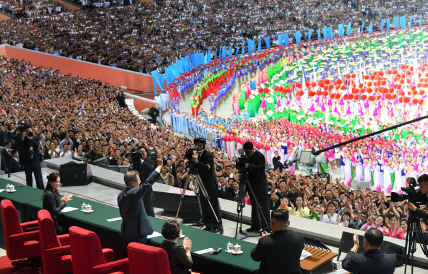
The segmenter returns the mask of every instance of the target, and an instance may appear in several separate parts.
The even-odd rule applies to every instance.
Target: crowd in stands
[[[153,147],[164,156],[165,162],[160,183],[182,187],[188,175],[184,155],[185,151],[192,143],[174,135],[171,126],[162,128],[135,117],[125,108],[120,107],[117,98],[121,96],[118,88],[95,80],[63,75],[58,71],[42,67],[34,68],[32,64],[17,60],[8,60],[2,57],[0,63],[2,72],[1,81],[2,100],[0,145],[5,145],[13,152],[19,150],[15,145],[18,122],[32,124],[34,134],[41,135],[40,151],[45,158],[81,156],[86,158],[89,162],[102,157],[108,157],[109,165],[132,164],[131,152],[141,146]],[[393,230],[397,238],[404,238],[406,230],[405,220],[408,216],[408,209],[405,203],[394,203],[381,192],[372,191],[367,189],[350,191],[350,187],[338,180],[295,174],[276,166],[266,165],[266,172],[270,191],[269,196],[271,209],[288,208],[293,215],[363,230],[373,227],[377,227],[385,232]],[[215,156],[215,166],[219,183],[219,197],[237,201],[239,175],[236,166],[236,156],[229,155],[217,145],[209,148]],[[194,179],[190,179],[189,189],[195,190]],[[247,195],[244,202],[251,203]],[[425,231],[427,226],[422,222],[422,226]],[[395,229],[399,223],[401,228]]]
[[[13,0],[0,0],[0,8],[3,12],[11,14],[18,18],[23,17],[27,17],[27,18],[39,16],[45,16],[62,12],[67,10],[67,8],[59,3],[52,0],[44,0],[40,1],[28,0],[19,0],[21,1]]]
[[[278,34],[288,33],[292,42],[295,31],[300,31],[303,37],[307,36],[310,29],[314,31],[311,38],[316,39],[318,29],[331,26],[336,30],[338,25],[351,23],[356,31],[364,21],[368,27],[369,21],[373,21],[373,29],[380,27],[380,18],[405,15],[409,18],[413,14],[414,24],[418,23],[419,14],[426,10],[425,2],[418,0],[413,2],[399,1],[386,2],[382,1],[330,1],[326,2],[314,1],[293,2],[289,1],[255,1],[245,2],[233,1],[193,0],[181,1],[159,1],[152,3],[136,3],[82,11],[68,12],[45,17],[40,16],[0,22],[1,42],[13,45],[22,45],[26,48],[125,69],[147,73],[157,68],[163,74],[166,67],[182,57],[195,52],[211,50],[212,55],[222,46],[232,46],[234,53],[238,47],[240,53],[244,41],[247,52],[247,39],[261,39],[264,46],[263,37],[270,37],[271,45],[275,45]],[[92,5],[99,2],[88,2]]]

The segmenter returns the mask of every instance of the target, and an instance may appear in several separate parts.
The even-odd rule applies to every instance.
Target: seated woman
[[[177,221],[173,220],[169,220],[163,225],[161,234],[165,237],[165,240],[162,242],[161,247],[166,250],[169,260],[171,274],[185,274],[191,273],[190,268],[192,267],[193,263],[190,251],[191,250],[192,242],[188,237],[184,238],[182,245],[178,245],[176,241],[180,238],[181,232],[181,228]]]
[[[61,199],[58,190],[60,183],[60,178],[58,172],[53,172],[47,176],[48,182],[45,188],[43,196],[43,209],[47,210],[51,215],[53,222],[54,222],[57,235],[64,234],[64,230],[57,222],[57,214],[64,208],[66,204],[72,197],[72,195],[65,194]]]

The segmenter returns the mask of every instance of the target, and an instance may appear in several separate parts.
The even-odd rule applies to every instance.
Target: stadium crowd
[[[6,13],[11,14],[18,18],[22,17],[26,17],[28,18],[38,16],[45,16],[62,12],[67,10],[67,8],[57,2],[50,0],[37,1],[29,0],[23,0],[19,1],[13,0],[2,0],[0,3],[0,10]]]
[[[122,108],[119,103],[121,95],[119,89],[92,79],[85,79],[62,74],[50,68],[34,68],[31,63],[17,60],[8,60],[2,57],[0,61],[2,73],[1,83],[2,97],[0,145],[4,145],[19,164],[19,153],[23,153],[16,145],[16,138],[18,122],[22,122],[32,125],[33,133],[40,136],[40,152],[45,158],[83,156],[90,162],[101,157],[107,157],[110,165],[132,164],[132,152],[141,146],[153,147],[164,156],[165,166],[162,170],[160,183],[182,187],[188,175],[184,155],[185,151],[192,143],[174,135],[171,126],[162,128],[135,117],[126,108]],[[405,220],[408,216],[408,207],[404,202],[394,203],[382,192],[371,191],[367,189],[350,191],[350,187],[338,180],[294,173],[276,164],[272,165],[266,164],[266,171],[269,187],[269,202],[271,209],[288,208],[292,215],[364,230],[374,227],[381,229],[388,236],[404,238],[406,231]],[[237,201],[239,175],[236,166],[236,157],[228,154],[217,146],[209,147],[215,156],[216,172],[219,184],[219,197]],[[195,186],[192,178],[189,188],[194,190]],[[244,202],[251,203],[247,195]],[[422,223],[423,228],[426,232],[426,224]]]
[[[247,2],[229,1],[225,2],[188,0],[189,1],[157,1],[153,3],[136,3],[82,11],[66,12],[49,16],[35,16],[16,20],[2,21],[0,25],[1,41],[13,45],[21,45],[25,48],[135,71],[147,73],[156,69],[163,74],[166,67],[182,57],[195,52],[211,50],[213,56],[217,49],[223,46],[232,46],[234,52],[241,49],[244,42],[248,39],[270,37],[271,44],[275,46],[278,34],[289,33],[290,42],[294,39],[293,32],[300,31],[302,38],[307,37],[309,30],[313,29],[312,40],[317,38],[316,30],[331,26],[336,30],[338,25],[351,23],[355,32],[359,29],[362,22],[373,21],[373,30],[379,27],[381,18],[406,15],[408,22],[412,13],[416,24],[420,13],[427,9],[423,1],[406,2],[402,1],[387,2],[381,1],[331,1],[327,2],[313,1],[294,2],[290,1],[254,1]]]

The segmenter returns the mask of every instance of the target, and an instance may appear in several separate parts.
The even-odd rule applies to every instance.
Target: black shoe
[[[202,230],[207,231],[213,231],[213,228],[209,226],[207,226]]]
[[[222,234],[224,233],[224,230],[222,226],[221,226],[217,228],[215,228],[210,232]]]
[[[256,228],[250,227],[251,228],[247,228],[246,231],[247,232],[260,232],[260,228]]]

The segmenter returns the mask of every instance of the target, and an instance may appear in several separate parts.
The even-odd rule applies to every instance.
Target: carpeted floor
[[[12,273],[11,270],[13,267],[11,264],[11,262],[6,255],[2,257],[0,257],[0,274],[10,274]],[[38,273],[38,269],[36,268],[25,268],[13,273],[16,274],[36,274]]]

